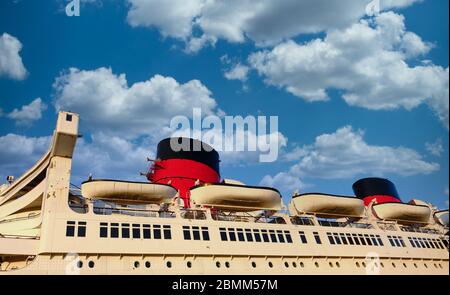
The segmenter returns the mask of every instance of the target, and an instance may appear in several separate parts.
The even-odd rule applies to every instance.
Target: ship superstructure
[[[115,180],[90,179],[77,188],[71,185],[72,158],[78,136],[78,114],[60,112],[49,152],[20,178],[0,188],[0,274],[293,274],[448,274],[448,211],[439,211],[428,203],[418,200],[402,203],[393,183],[385,179],[369,178],[356,182],[353,187],[356,196],[337,196],[318,193],[294,194],[286,206],[278,190],[273,188],[248,186],[240,182],[221,178],[218,153],[208,146],[194,139],[174,138],[163,140],[158,146],[157,155],[147,176],[149,182],[134,182]],[[191,149],[173,149],[187,144]]]

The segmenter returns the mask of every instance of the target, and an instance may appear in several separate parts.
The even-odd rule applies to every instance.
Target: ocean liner
[[[411,274],[424,275],[449,273],[448,234],[448,210],[442,211],[421,200],[402,201],[393,183],[386,179],[376,178],[362,179],[353,184],[354,196],[341,196],[318,193],[294,194],[285,206],[279,191],[273,188],[248,186],[236,180],[223,179],[220,174],[218,152],[196,140],[184,138],[171,138],[161,141],[158,146],[156,159],[151,161],[146,182],[95,179],[91,176],[79,188],[71,185],[72,158],[77,140],[79,115],[62,111],[58,116],[57,125],[49,151],[30,169],[16,180],[8,176],[8,183],[0,188],[0,274],[221,274],[291,275],[308,274]],[[174,149],[173,145],[182,142],[189,144],[191,149]]]

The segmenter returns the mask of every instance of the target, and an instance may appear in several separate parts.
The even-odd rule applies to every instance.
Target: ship
[[[8,177],[9,182],[0,188],[0,275],[65,274],[98,275],[204,275],[364,275],[369,274],[394,275],[449,275],[448,210],[439,210],[431,204],[415,199],[404,203],[394,184],[387,179],[374,177],[358,180],[353,185],[354,195],[346,196],[317,193],[294,193],[286,203],[277,189],[269,187],[251,186],[236,180],[222,178],[220,171],[220,156],[214,149],[200,141],[188,138],[168,138],[159,142],[155,159],[150,159],[149,170],[143,182],[108,179],[96,179],[91,175],[79,187],[71,184],[72,159],[79,134],[79,114],[60,111],[49,151],[17,180]],[[173,147],[181,145],[191,147],[179,149]]]

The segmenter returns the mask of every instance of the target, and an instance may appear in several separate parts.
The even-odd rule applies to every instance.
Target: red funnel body
[[[169,183],[178,190],[186,208],[188,208],[190,197],[189,192],[191,187],[207,183],[220,183],[219,164],[220,160],[217,152],[210,147],[198,141],[191,139],[184,139],[189,145],[189,149],[176,151],[171,146],[171,139],[169,138],[162,141],[158,144],[157,159],[151,169],[147,176],[148,180],[154,183],[167,184]],[[195,151],[193,147],[197,144],[203,144],[202,149]],[[182,138],[172,139],[181,143]]]
[[[401,200],[396,189],[395,185],[390,181],[386,179],[378,178],[366,178],[359,180],[353,184],[353,189],[357,197],[363,200],[365,205],[369,205],[375,198],[377,204],[386,203],[401,203]]]

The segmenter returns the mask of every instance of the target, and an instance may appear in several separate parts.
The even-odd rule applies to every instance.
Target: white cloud
[[[425,143],[425,147],[428,152],[433,155],[439,157],[441,156],[444,150],[443,143],[441,139],[437,139],[435,142],[431,143]]]
[[[225,78],[229,80],[238,80],[242,82],[244,82],[248,79],[249,67],[241,64],[242,63],[238,63],[234,65],[229,69],[229,70],[224,73]]]
[[[448,70],[429,63],[412,67],[407,64],[407,59],[426,53],[431,47],[414,34],[406,31],[403,16],[390,12],[381,14],[372,20],[363,20],[345,29],[330,30],[324,39],[316,39],[304,44],[288,41],[277,46],[271,50],[265,50],[252,54],[249,58],[249,63],[261,76],[265,77],[265,83],[285,89],[289,92],[308,101],[324,101],[329,99],[327,89],[344,89],[343,99],[350,105],[376,110],[390,110],[402,107],[409,110],[423,103],[427,103],[436,113],[448,129],[449,83]]]
[[[13,134],[10,134],[0,137],[0,184],[8,175],[19,176],[26,171],[48,150],[51,138],[52,137],[29,137]]]
[[[150,135],[159,134],[163,128],[168,127],[171,119],[178,115],[185,115],[191,118],[193,108],[201,108],[204,115],[215,114],[217,102],[211,97],[211,93],[199,80],[192,80],[184,84],[179,83],[174,78],[156,75],[149,80],[135,83],[129,87],[124,74],[118,75],[113,74],[111,69],[101,68],[90,71],[84,71],[72,68],[66,73],[57,78],[54,85],[55,92],[55,109],[60,110],[69,110],[80,114],[88,130],[94,133],[101,132],[127,138],[134,138],[144,135]]]
[[[272,176],[268,175],[264,176],[260,183],[261,186],[273,187],[278,189],[283,192],[292,193],[296,191],[300,191],[307,186],[302,182],[298,176],[285,172],[281,172],[272,177]]]
[[[326,0],[286,0],[282,1],[262,0],[128,0],[130,7],[127,18],[128,22],[131,26],[155,27],[159,29],[162,35],[176,38],[186,41],[191,48],[190,40],[194,38],[196,45],[193,51],[198,51],[201,47],[209,42],[214,44],[217,39],[222,39],[232,42],[243,42],[248,38],[260,45],[273,45],[283,40],[302,34],[322,32],[334,28],[342,28],[356,21],[365,15],[366,5],[371,1],[351,0],[330,1]],[[382,2],[382,10],[405,7],[420,1],[416,0],[391,0]],[[198,30],[197,37],[192,33]]]
[[[364,135],[362,131],[354,131],[351,126],[346,126],[330,134],[325,134],[318,136],[313,144],[303,146],[302,151],[294,150],[294,155],[297,155],[296,164],[292,166],[286,171],[280,173],[273,177],[269,176],[264,177],[262,183],[282,186],[286,189],[298,188],[304,178],[331,179],[342,179],[353,178],[364,175],[371,176],[384,176],[388,174],[395,174],[403,176],[408,176],[420,174],[429,174],[438,171],[440,168],[439,164],[427,162],[415,151],[411,149],[403,147],[378,146],[368,144],[364,139]],[[294,160],[294,157],[288,155],[284,158]]]
[[[7,114],[8,118],[13,120],[19,125],[30,126],[34,122],[42,118],[42,113],[47,109],[47,105],[43,102],[41,98],[37,98],[30,103],[30,104],[22,106],[20,110],[15,108],[11,113]]]
[[[7,33],[3,33],[0,37],[0,78],[2,76],[16,80],[24,80],[27,75],[27,71],[23,64],[22,59],[19,53],[22,49],[22,44],[16,37],[12,36]]]

